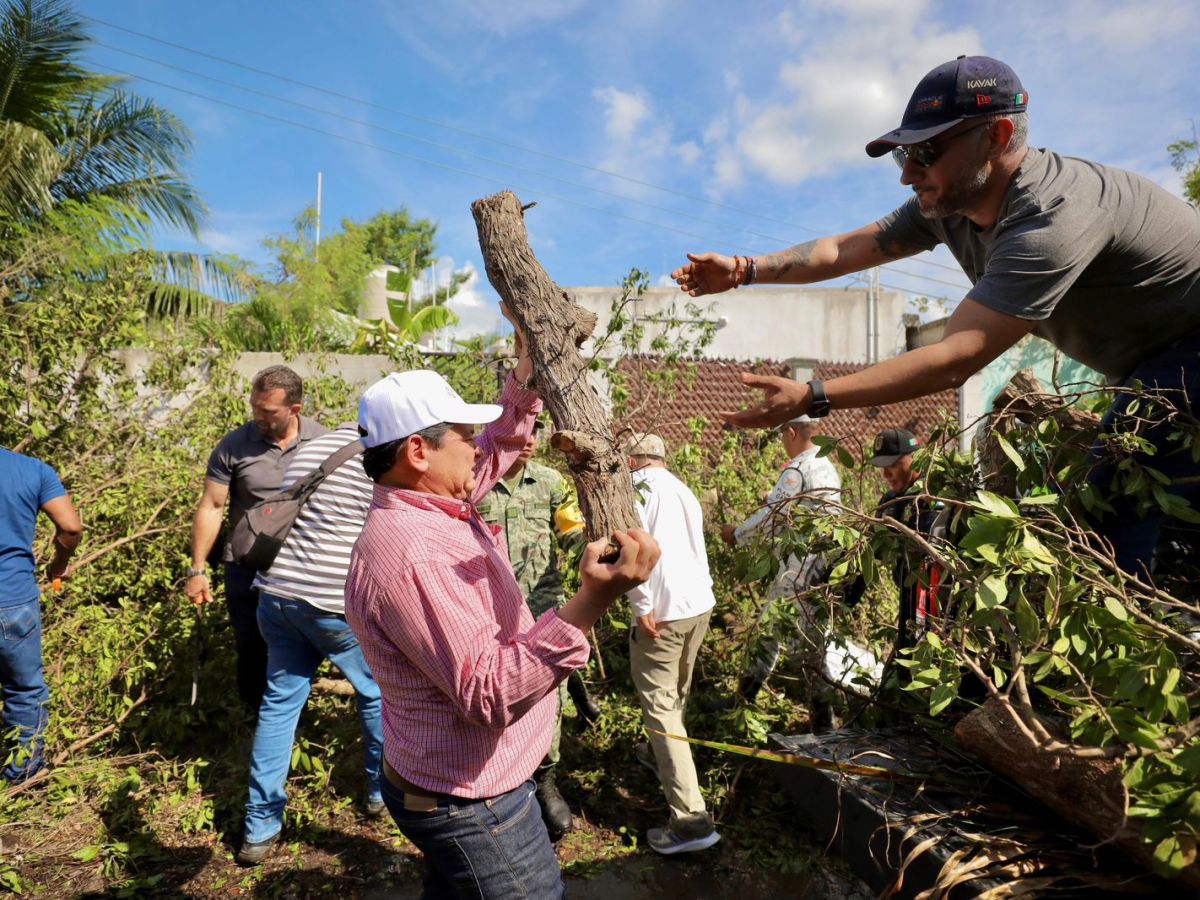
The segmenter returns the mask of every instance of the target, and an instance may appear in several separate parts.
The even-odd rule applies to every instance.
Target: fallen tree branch
[[[529,248],[522,204],[514,194],[508,191],[474,201],[472,208],[488,278],[525,335],[534,370],[533,385],[542,398],[558,430],[550,439],[551,447],[563,453],[574,478],[587,535],[592,540],[642,525],[634,504],[634,492],[625,454],[614,438],[603,401],[588,376],[589,368],[577,349],[591,336],[597,317],[574,302],[550,278]]]

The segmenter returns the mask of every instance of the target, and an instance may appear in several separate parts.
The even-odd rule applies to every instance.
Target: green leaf
[[[958,683],[941,683],[935,687],[930,696],[930,715],[935,716],[942,712],[957,696],[958,692]]]
[[[1174,762],[1194,777],[1200,778],[1200,742],[1187,747],[1179,752],[1174,758]]]
[[[1186,697],[1178,693],[1170,693],[1165,695],[1166,712],[1170,715],[1173,720],[1181,724],[1187,722],[1190,716],[1189,705]]]
[[[1017,470],[1021,472],[1025,471],[1026,466],[1024,461],[1020,455],[1007,439],[1003,435],[996,434],[997,441],[1002,450],[1009,459],[1016,466]]]
[[[85,847],[72,853],[72,857],[82,862],[91,862],[99,856],[101,848],[94,845]]]
[[[1002,605],[1006,600],[1008,591],[1006,578],[1004,573],[988,575],[979,585],[976,595],[976,608],[989,609]]]
[[[1053,493],[1039,494],[1026,496],[1019,499],[1020,505],[1052,505],[1058,503],[1060,499],[1060,495]]]
[[[1034,642],[1040,637],[1040,621],[1036,613],[1022,592],[1018,594],[1015,606],[1015,615],[1018,632],[1023,640]]]
[[[1107,596],[1104,601],[1105,609],[1115,618],[1123,622],[1128,620],[1129,616],[1128,612],[1124,606],[1114,596]]]
[[[1153,855],[1155,861],[1164,873],[1169,874],[1178,873],[1195,862],[1197,853],[1195,839],[1189,835],[1182,834],[1168,836],[1155,847]]]
[[[993,515],[1003,518],[1016,518],[1019,514],[1016,505],[1007,499],[988,491],[981,491],[977,494],[978,502],[973,505]]]

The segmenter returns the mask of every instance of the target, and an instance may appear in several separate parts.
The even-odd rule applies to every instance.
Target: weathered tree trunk
[[[1109,842],[1143,867],[1152,868],[1152,848],[1141,839],[1140,824],[1125,816],[1126,794],[1122,779],[1122,767],[1117,761],[1106,759],[1084,759],[1040,749],[1013,721],[1013,712],[994,699],[990,699],[966,716],[955,726],[955,735],[960,745],[989,768],[1013,782],[1063,818],[1082,827],[1102,841]],[[1200,865],[1193,865],[1184,870],[1174,881],[1200,891]]]
[[[614,531],[642,527],[634,505],[634,493],[625,454],[613,437],[605,406],[588,377],[588,366],[577,350],[595,328],[596,316],[578,305],[548,276],[529,247],[522,206],[513,192],[504,192],[473,202],[472,207],[488,279],[523,330],[534,367],[535,386],[558,429],[551,439],[551,446],[563,453],[573,474],[589,540],[611,535]]]

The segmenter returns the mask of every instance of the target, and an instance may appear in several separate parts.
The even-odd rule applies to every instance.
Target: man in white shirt
[[[643,525],[661,546],[661,556],[648,581],[628,592],[636,621],[630,633],[631,674],[639,697],[650,742],[636,747],[638,761],[656,773],[670,809],[670,819],[665,827],[648,829],[648,843],[658,853],[669,854],[702,850],[720,840],[701,794],[690,747],[686,742],[670,739],[665,734],[685,736],[684,712],[695,661],[707,630],[711,612],[715,604],[703,531],[703,516],[699,502],[691,491],[665,467],[665,443],[654,433],[636,436],[627,449]]]
[[[764,504],[738,526],[726,525],[721,529],[722,538],[732,546],[745,545],[761,535],[771,536],[788,525],[790,507],[797,504],[816,513],[832,511],[840,501],[840,478],[832,461],[827,457],[818,456],[819,449],[812,440],[817,424],[815,419],[803,414],[782,426],[779,431],[789,460]],[[823,559],[816,554],[806,554],[801,558],[792,553],[783,564],[770,590],[760,618],[760,624],[767,618],[772,605],[782,598],[796,600],[797,596],[825,578],[828,571]],[[739,684],[738,694],[748,703],[754,700],[777,663],[780,653],[780,642],[774,635],[768,635],[761,640],[758,653]],[[817,649],[821,641],[815,640],[813,611],[805,605],[798,604],[802,637],[810,651]]]

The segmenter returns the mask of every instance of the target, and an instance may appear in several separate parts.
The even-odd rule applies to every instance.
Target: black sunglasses
[[[911,160],[917,166],[927,168],[933,165],[943,149],[956,138],[982,127],[991,125],[992,121],[984,121],[976,124],[952,135],[936,144],[931,140],[909,145],[896,146],[891,152],[893,159],[902,170],[906,163]]]

